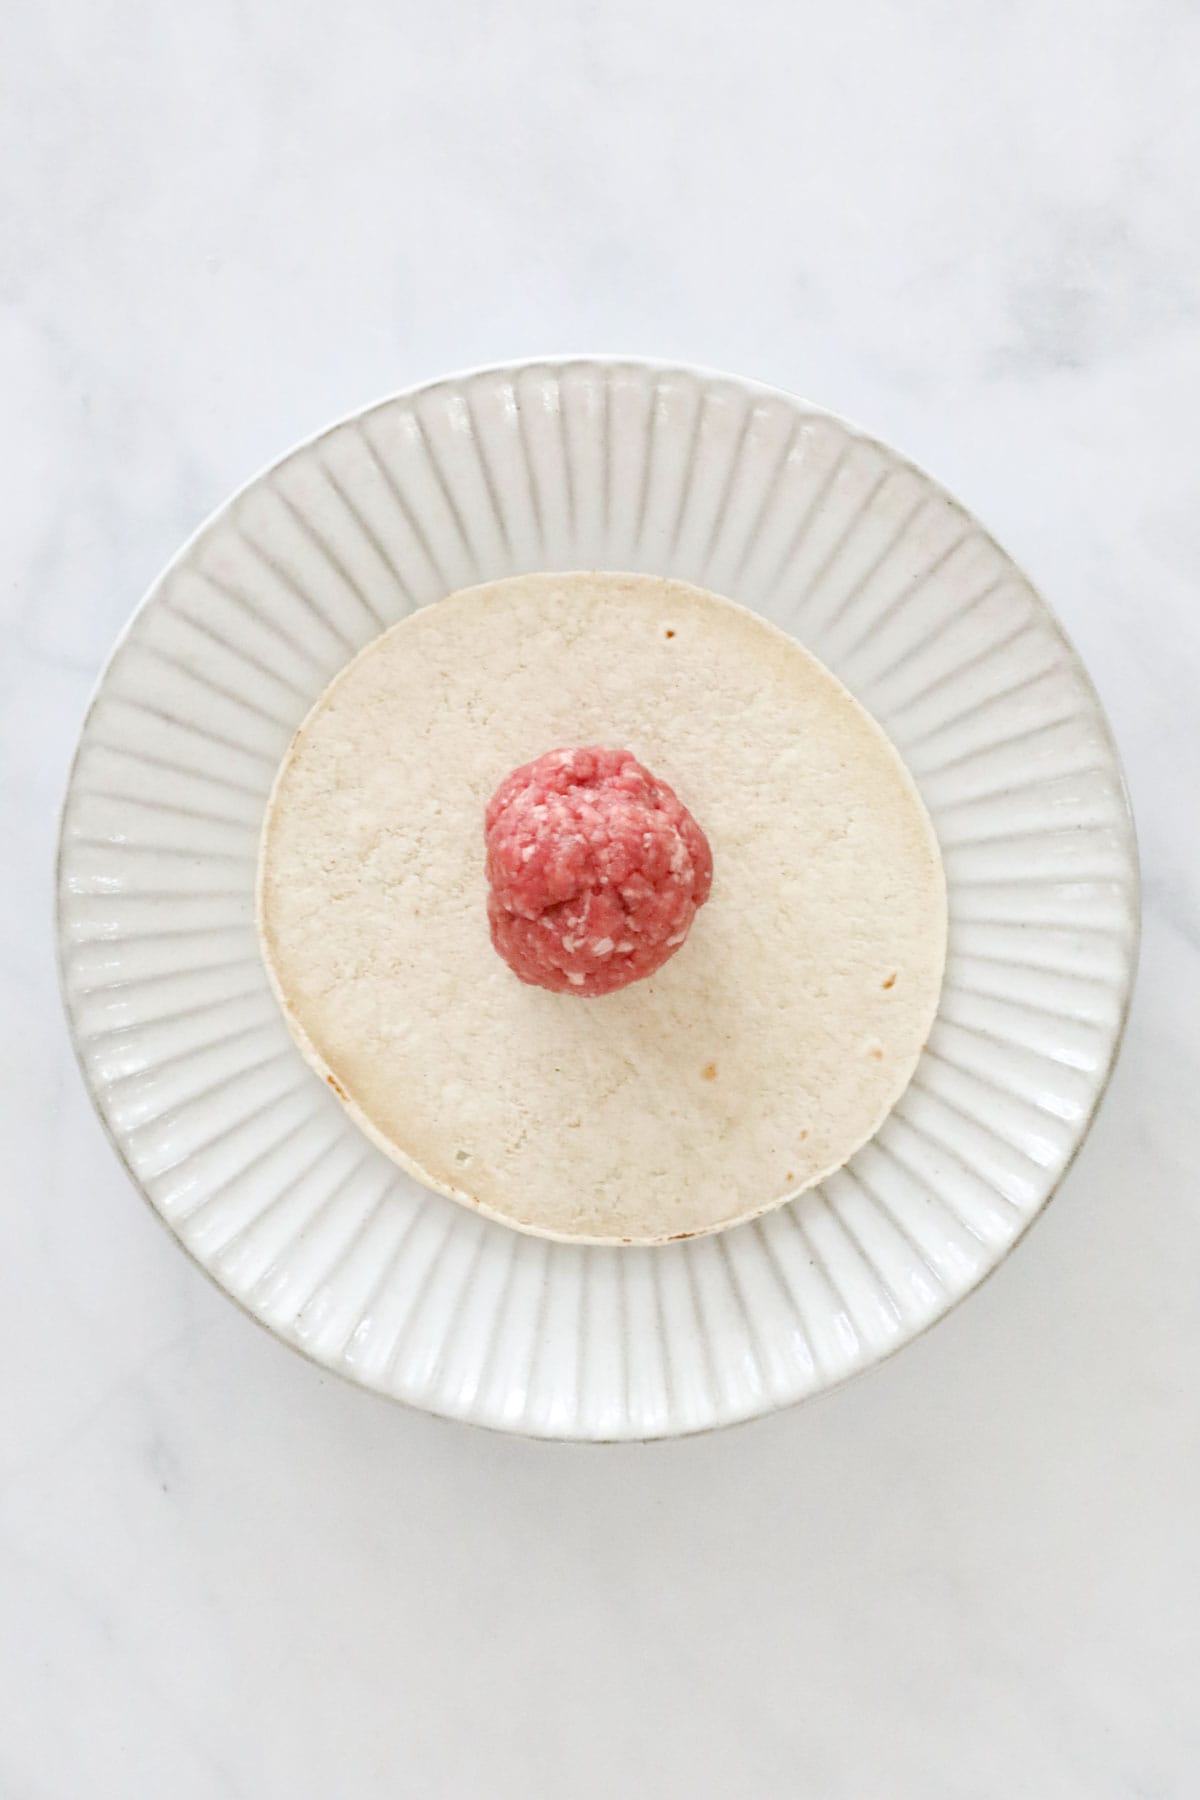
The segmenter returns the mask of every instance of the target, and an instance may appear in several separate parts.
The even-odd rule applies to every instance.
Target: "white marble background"
[[[9,10],[0,76],[0,614],[2,1184],[0,1188],[0,1784],[2,1800],[520,1800],[637,1795],[702,1800],[1190,1800],[1200,1792],[1200,1208],[1200,963],[1196,698],[1200,675],[1200,11],[1186,0],[746,0],[734,7],[687,0],[342,0],[53,0]],[[933,1334],[845,1392],[767,1422],[696,1442],[603,1450],[524,1444],[410,1415],[326,1378],[256,1330],[191,1267],[127,1186],[86,1103],[60,1020],[48,929],[55,812],[77,723],[106,648],[159,565],[215,502],[289,442],[387,389],[484,359],[589,348],[684,357],[789,386],[861,420],[926,463],[986,518],[1056,604],[1099,681],[1126,757],[1147,871],[1143,969],[1124,1056],[1099,1125],[1056,1203],[1000,1275]]]

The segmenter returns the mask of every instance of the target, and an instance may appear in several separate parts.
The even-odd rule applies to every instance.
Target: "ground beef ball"
[[[551,751],[506,777],[485,812],[489,919],[494,946],[522,982],[589,998],[608,994],[654,972],[679,949],[712,884],[712,856],[704,833],[670,787],[650,774],[627,750],[594,747]]]

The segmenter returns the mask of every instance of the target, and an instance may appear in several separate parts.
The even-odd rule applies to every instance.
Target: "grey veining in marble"
[[[0,766],[8,880],[0,888],[4,1168],[0,1314],[0,1790],[5,1800],[188,1800],[655,1794],[925,1800],[1189,1800],[1200,1786],[1200,1438],[1197,1434],[1200,872],[1195,840],[1200,634],[1195,418],[1200,405],[1200,120],[1194,102],[1200,17],[1184,0],[1003,6],[613,4],[272,6],[261,0],[106,9],[58,0],[13,14],[0,82],[2,460]],[[602,1452],[510,1442],[403,1412],[324,1378],[254,1329],[190,1267],[131,1191],[84,1099],[60,1017],[50,944],[50,868],[57,802],[78,722],[99,663],[139,594],[180,540],[233,486],[293,440],[377,393],[478,361],[578,347],[643,352],[744,371],[855,416],[930,467],[989,523],[1058,609],[1095,676],[1126,756],[1146,874],[1143,968],[1123,1058],[1097,1128],[1045,1219],[984,1291],[891,1364],[817,1405],[704,1441]]]

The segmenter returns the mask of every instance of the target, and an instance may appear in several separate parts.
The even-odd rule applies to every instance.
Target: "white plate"
[[[249,1313],[322,1364],[384,1394],[457,1418],[538,1435],[602,1439],[671,1435],[736,1421],[812,1395],[886,1355],[938,1318],[991,1271],[1047,1201],[1086,1132],[1113,1062],[1132,984],[1138,911],[1135,841],[1115,750],[1095,693],[1053,616],[985,531],[909,462],[824,412],[746,382],[681,368],[592,360],[514,366],[453,378],[387,401],[294,451],[225,506],[158,580],[116,648],[86,719],[65,805],[60,849],[59,932],[66,1009],[86,1080],[119,1155],[178,1240]],[[681,577],[755,607],[803,640],[873,712],[909,762],[942,840],[950,895],[950,955],[939,1015],[912,1085],[878,1135],[840,1174],[762,1221],[664,1249],[611,1249],[548,1243],[510,1231],[420,1187],[367,1142],[299,1056],[266,983],[252,922],[256,847],[266,797],[290,736],[333,675],[365,642],[409,611],[460,587],[524,570],[636,569]]]

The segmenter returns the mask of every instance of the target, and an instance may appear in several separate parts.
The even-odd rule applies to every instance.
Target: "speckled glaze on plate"
[[[66,1007],[82,1070],[114,1145],[153,1206],[191,1254],[253,1316],[326,1367],[388,1395],[449,1416],[536,1435],[608,1440],[673,1435],[740,1420],[804,1398],[877,1361],[941,1316],[993,1269],[1047,1201],[1088,1128],[1115,1056],[1133,977],[1138,911],[1135,840],[1112,738],[1090,683],[1051,613],[986,532],[923,473],[847,424],[781,393],[692,369],[591,359],[489,369],[402,394],[332,428],[255,479],[191,540],[149,593],[114,652],[86,718],[63,812],[58,932]],[[423,1188],[366,1141],[296,1050],[269,988],[253,926],[257,842],[266,800],[290,736],[331,678],[367,641],[410,611],[461,587],[530,569],[610,568],[676,576],[748,604],[800,638],[875,715],[909,764],[940,836],[950,897],[950,951],[939,1015],[911,1086],[877,1135],[842,1171],[768,1217],[695,1242],[631,1249],[552,1243],[513,1232]]]

